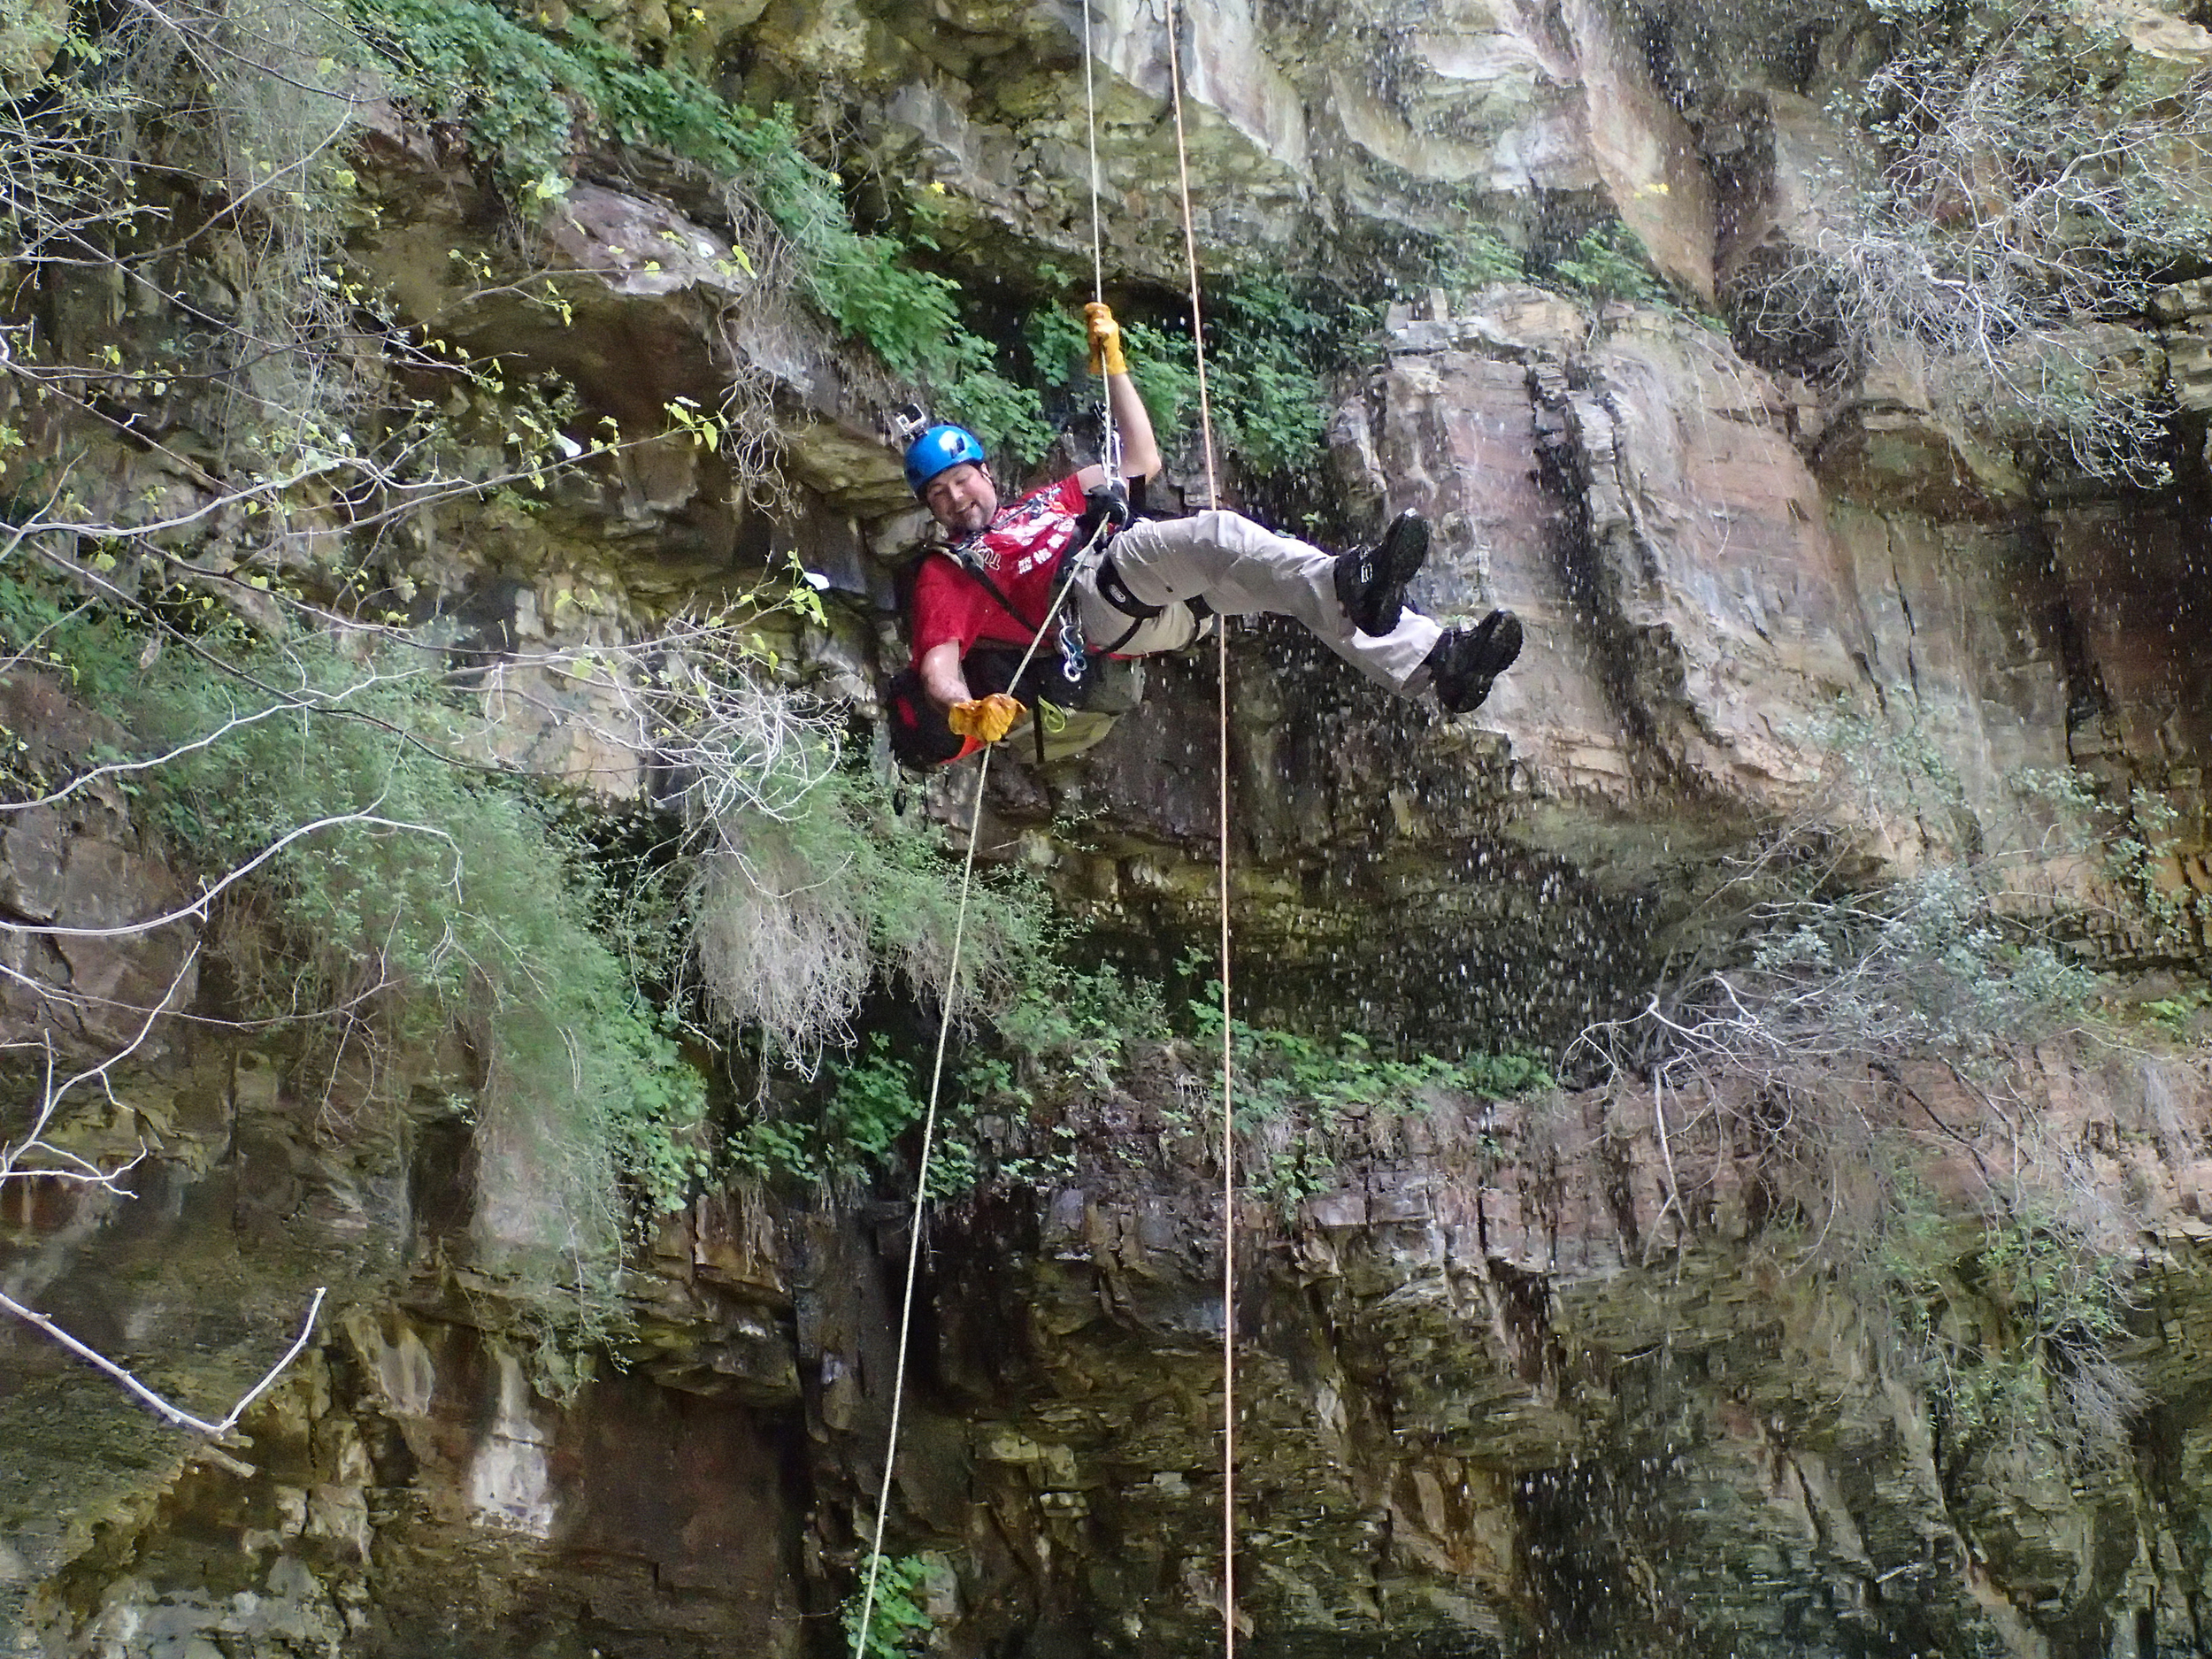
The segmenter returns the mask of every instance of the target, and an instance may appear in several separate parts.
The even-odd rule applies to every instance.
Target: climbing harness
[[[1035,708],[1042,707],[1048,671],[1041,671],[1037,686],[1024,685],[1024,678],[1036,643],[1050,635],[1056,653],[1057,689],[1076,707],[1082,707],[1096,683],[1096,667],[1079,616],[1072,606],[1061,610],[1056,627],[1049,620],[1033,624],[993,579],[987,565],[972,551],[980,533],[946,550],[1000,609],[1032,636],[1032,649],[1022,657],[1022,664],[1001,687]],[[1052,572],[1063,598],[1086,574],[1098,570],[1109,538],[1126,518],[1125,497],[1117,493],[1104,503],[1094,500],[1079,524],[1078,538],[1060,552]],[[1047,725],[1041,717],[1033,720],[1039,763],[1044,763]],[[1135,623],[1095,656],[1108,657],[1127,642],[1140,624]]]
[[[1221,1156],[1223,1221],[1223,1531],[1222,1602],[1225,1659],[1235,1659],[1235,1148],[1232,1025],[1230,1016],[1228,666],[1225,628],[1217,628],[1219,967],[1222,1044]],[[898,1445],[923,1220],[949,1033],[955,1021],[965,921],[993,745],[984,747],[977,772],[939,1032],[933,1061],[910,1229],[887,1445],[859,1619],[853,1631],[855,1659],[864,1659],[879,1586],[883,1538]],[[1064,552],[1054,598],[1009,682],[1018,685],[1057,618],[1062,624],[1056,637],[1064,676],[1079,681],[1087,659],[1079,618],[1063,611],[1078,579],[1096,566],[1098,591],[1133,621],[1114,649],[1164,608],[1145,607],[1131,595],[1106,550],[1111,514],[1102,516],[1080,549]],[[1174,0],[1164,0],[1171,88],[1189,289],[1197,396],[1210,506],[1218,504],[1219,492],[1207,373],[1182,96],[1179,43]],[[1102,235],[1091,3],[1084,0],[1085,85],[1088,132],[1094,297],[1103,302]],[[1112,412],[1110,381],[1102,364],[1102,462],[1109,481],[1120,479],[1121,442]],[[1028,623],[972,564],[968,566],[994,598],[1026,628]],[[1041,703],[1033,716],[1041,739],[1046,719]]]

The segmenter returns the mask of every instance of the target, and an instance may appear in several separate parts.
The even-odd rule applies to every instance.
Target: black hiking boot
[[[1510,611],[1496,610],[1473,628],[1451,628],[1441,636],[1425,660],[1439,703],[1447,713],[1461,714],[1478,709],[1487,697],[1494,679],[1515,662],[1523,646],[1523,627]]]
[[[1370,635],[1386,635],[1397,626],[1402,610],[1405,587],[1425,559],[1429,542],[1429,526],[1418,513],[1409,511],[1394,518],[1376,545],[1354,549],[1337,557],[1333,574],[1336,595],[1357,630]]]

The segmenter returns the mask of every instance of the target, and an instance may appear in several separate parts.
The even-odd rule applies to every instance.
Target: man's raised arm
[[[1094,302],[1085,306],[1087,331],[1091,352],[1090,373],[1106,376],[1110,409],[1122,442],[1122,474],[1130,480],[1148,479],[1161,471],[1162,459],[1148,413],[1130,377],[1122,346],[1120,328],[1105,303]]]

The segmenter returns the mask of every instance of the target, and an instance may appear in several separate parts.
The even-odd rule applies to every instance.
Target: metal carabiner
[[[1064,677],[1071,686],[1080,686],[1087,667],[1087,652],[1079,618],[1071,611],[1062,617],[1059,626],[1058,642]]]

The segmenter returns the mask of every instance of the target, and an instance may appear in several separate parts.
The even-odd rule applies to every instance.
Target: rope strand
[[[878,1590],[884,1535],[900,1431],[913,1304],[928,1179],[949,1036],[956,1009],[964,926],[991,749],[986,747],[977,773],[976,794],[963,869],[948,978],[926,1107],[910,1233],[886,1457],[877,1505],[862,1612],[855,1634],[854,1659],[864,1659]]]
[[[1084,0],[1085,50],[1084,60],[1094,302],[1103,303],[1102,196],[1094,74],[1093,0]],[[1102,405],[1101,462],[1110,487],[1120,474],[1121,438],[1112,413],[1110,380],[1102,357],[1100,371]]]
[[[1223,1443],[1222,1584],[1225,1659],[1234,1659],[1236,1640],[1235,1519],[1236,1440],[1235,1373],[1235,1292],[1236,1154],[1233,1113],[1233,1059],[1231,1017],[1228,694],[1227,628],[1225,617],[1217,629],[1219,970],[1222,1078],[1221,1135],[1223,1256]],[[1174,0],[1165,0],[1170,75],[1181,211],[1188,273],[1192,334],[1209,508],[1219,508],[1220,500],[1203,336],[1203,324],[1183,106],[1179,33]]]
[[[898,1444],[924,1214],[949,1037],[955,1013],[967,910],[993,745],[985,747],[979,764],[941,1018],[932,1068],[910,1233],[885,1463],[878,1500],[860,1619],[854,1633],[854,1659],[864,1659],[879,1587],[883,1539]],[[1085,88],[1088,116],[1094,298],[1102,301],[1102,245],[1093,57],[1091,0],[1085,0]],[[1062,610],[1082,566],[1081,557],[1071,556],[1053,601],[1009,683],[1018,685]],[[1110,384],[1102,366],[1102,458],[1110,479],[1119,464],[1119,434],[1112,416]],[[1041,709],[1031,717],[1042,719]]]
[[[1222,1060],[1224,1501],[1223,1505],[1223,1602],[1225,1659],[1234,1659],[1235,1628],[1234,1528],[1235,1506],[1234,1305],[1235,1151],[1230,990],[1228,733],[1226,628],[1217,626],[1219,856],[1218,870]],[[876,1509],[861,1615],[854,1632],[854,1659],[864,1659],[879,1584],[883,1541],[899,1440],[924,1215],[949,1033],[956,1011],[966,918],[993,745],[985,748],[978,768],[943,1007],[933,1063],[910,1231],[886,1455]],[[1219,505],[1219,491],[1206,367],[1173,0],[1167,0],[1171,80],[1201,425],[1210,508]],[[1085,86],[1089,141],[1094,298],[1103,302],[1102,249],[1091,4],[1085,0]],[[1054,600],[1009,682],[1018,684],[1065,603],[1084,560],[1071,557]],[[1110,380],[1102,365],[1102,457],[1110,480],[1119,471],[1120,434],[1112,414]]]
[[[1084,53],[1085,86],[1089,162],[1089,179],[1094,267],[1094,298],[1102,301],[1102,236],[1101,210],[1101,177],[1097,136],[1096,104],[1094,78],[1093,9],[1091,0],[1084,0],[1085,49]]]
[[[949,1033],[956,1011],[967,911],[990,760],[995,745],[986,745],[979,763],[941,1021],[932,1068],[911,1216],[886,1455],[876,1509],[862,1610],[854,1635],[854,1659],[864,1659],[879,1587],[883,1539],[898,1444],[924,1214]],[[1071,557],[1051,605],[1009,682],[1018,685],[1064,604],[1082,566],[1079,558]]]

